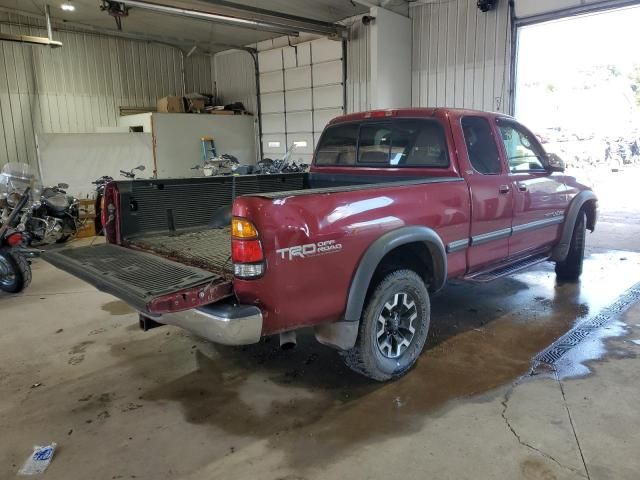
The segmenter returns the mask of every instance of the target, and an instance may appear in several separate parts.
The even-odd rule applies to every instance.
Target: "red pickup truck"
[[[313,327],[317,341],[340,350],[349,367],[381,382],[400,376],[409,370],[423,350],[430,323],[430,296],[452,278],[484,283],[544,261],[554,261],[558,280],[575,281],[581,275],[586,229],[595,229],[598,201],[592,191],[565,174],[561,159],[547,155],[534,135],[512,118],[501,114],[449,109],[401,109],[352,114],[333,119],[320,138],[309,174],[298,174],[120,181],[111,182],[105,190],[106,244],[47,252],[44,259],[125,301],[139,311],[143,329],[165,324],[177,325],[214,342],[235,345],[256,343],[265,335],[279,334],[283,345],[295,344],[295,329]]]

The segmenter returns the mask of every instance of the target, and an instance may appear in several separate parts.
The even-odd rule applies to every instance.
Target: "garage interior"
[[[640,169],[640,45],[639,2],[589,0],[235,0],[55,1],[0,0],[0,168],[13,161],[31,166],[45,185],[68,184],[67,192],[80,200],[83,227],[66,244],[72,247],[104,243],[95,228],[95,180],[106,175],[122,181],[121,169],[145,179],[203,177],[213,150],[236,157],[240,168],[256,167],[267,157],[309,165],[323,130],[333,118],[354,112],[411,107],[451,107],[504,113],[529,124],[549,153],[556,153],[566,162],[568,174],[593,187],[599,199],[599,225],[587,238],[583,275],[579,283],[557,283],[551,262],[484,285],[453,280],[431,298],[431,327],[424,352],[408,375],[387,383],[374,382],[347,369],[337,352],[316,342],[311,331],[299,331],[296,349],[282,351],[275,336],[241,347],[217,345],[171,325],[142,332],[137,312],[127,304],[38,258],[31,259],[34,280],[22,294],[0,294],[0,478],[15,478],[36,446],[57,445],[42,478],[148,479],[255,478],[270,480],[396,477],[458,479],[638,479],[640,469],[637,400],[639,391],[640,301],[640,205],[633,194]],[[578,96],[574,90],[588,84],[594,93]],[[44,249],[65,248],[53,242]]]

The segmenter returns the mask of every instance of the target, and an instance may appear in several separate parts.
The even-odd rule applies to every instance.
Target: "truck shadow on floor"
[[[526,284],[512,278],[485,285],[453,284],[433,299],[431,332],[424,352],[415,368],[406,376],[394,382],[382,384],[373,382],[350,371],[343,363],[337,352],[317,344],[310,330],[299,335],[297,350],[280,351],[277,338],[267,339],[257,345],[235,348],[200,343],[195,353],[196,370],[148,391],[141,398],[147,401],[174,401],[180,404],[187,422],[213,425],[234,436],[267,439],[272,447],[285,451],[292,465],[300,468],[340,456],[354,446],[414,432],[452,400],[459,399],[488,400],[496,389],[515,380],[529,370],[532,357],[572,327],[575,321],[590,312],[587,305],[579,303],[580,285],[557,285],[545,279],[538,285]]]

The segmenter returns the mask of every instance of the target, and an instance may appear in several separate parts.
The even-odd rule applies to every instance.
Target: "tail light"
[[[119,199],[119,193],[115,182],[110,182],[105,186],[102,204],[101,218],[105,236],[109,243],[120,244],[120,224],[118,216],[120,210]]]
[[[16,247],[22,244],[23,240],[23,236],[21,233],[17,232],[8,236],[6,239],[7,244],[11,247]]]
[[[265,267],[264,254],[258,232],[255,226],[249,221],[243,218],[237,217],[232,218],[232,237],[231,241],[232,259],[234,266],[234,273],[236,277],[244,279],[258,278],[264,274]]]
[[[100,207],[101,224],[104,226],[107,220],[108,216],[105,210],[105,202],[104,191],[103,194],[101,198],[100,197],[100,202],[99,209]]]

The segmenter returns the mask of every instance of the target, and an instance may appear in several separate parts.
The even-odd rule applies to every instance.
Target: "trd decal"
[[[275,250],[283,260],[292,260],[296,258],[305,258],[328,254],[332,253],[336,253],[342,249],[342,244],[337,243],[335,240],[328,240],[326,241],[296,246]]]

